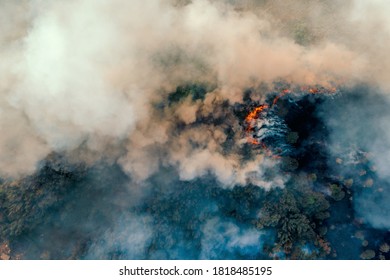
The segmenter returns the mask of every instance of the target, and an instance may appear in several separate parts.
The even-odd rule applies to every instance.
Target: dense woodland
[[[329,151],[329,131],[321,115],[326,109],[339,103],[344,97],[342,92],[335,96],[306,94],[282,96],[267,117],[280,119],[283,123],[264,128],[268,131],[262,139],[268,149],[247,143],[238,150],[244,161],[260,153],[278,157],[277,169],[267,171],[264,176],[271,180],[277,173],[284,174],[288,179],[284,186],[267,189],[251,184],[224,188],[211,174],[192,180],[180,180],[174,166],[163,166],[141,186],[133,182],[132,178],[124,173],[119,165],[102,160],[93,164],[69,162],[65,154],[53,153],[42,162],[36,173],[17,180],[3,179],[0,188],[0,221],[1,259],[199,259],[389,259],[389,231],[373,228],[360,217],[353,200],[363,196],[380,195],[387,183],[378,179],[369,154],[358,148],[355,144],[347,147],[336,157]],[[251,99],[258,89],[248,89],[242,102],[232,105],[221,101],[220,105],[227,119],[232,118],[242,126],[242,135],[245,131],[244,117],[259,103]],[[168,96],[167,104],[157,104],[156,108],[171,107],[189,96],[194,100],[203,99],[209,89],[204,85],[189,85],[180,87]],[[226,126],[226,141],[223,146],[227,153],[236,149],[232,131]],[[194,125],[206,123],[220,124],[222,119],[210,117],[198,119]],[[284,83],[268,94],[271,103]],[[136,245],[140,234],[144,236],[140,245]],[[176,129],[187,129],[179,122]],[[273,129],[279,132],[282,126],[284,133],[272,133]]]

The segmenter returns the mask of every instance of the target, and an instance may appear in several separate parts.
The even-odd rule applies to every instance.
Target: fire
[[[302,87],[301,90],[304,91],[305,91],[311,94],[333,94],[337,92],[337,89],[334,87],[330,88],[320,87]]]
[[[312,94],[333,94],[337,92],[337,89],[334,87],[330,88],[320,87],[315,87],[303,86],[299,89],[301,89],[301,91]],[[290,89],[283,89],[280,94],[275,97],[272,103],[272,106],[275,106],[279,100],[279,99],[288,94],[290,94],[294,92]]]
[[[291,92],[291,90],[289,89],[285,89],[280,93],[282,94],[280,94],[274,98],[273,103],[272,105],[274,106],[278,101],[279,99],[287,94],[290,94]]]
[[[265,150],[267,155],[276,158],[281,158],[277,155],[273,155],[272,151],[263,143],[254,138],[253,132],[254,133],[255,124],[254,120],[258,119],[263,111],[270,108],[274,106],[278,103],[279,99],[286,95],[294,93],[293,90],[287,88],[282,90],[279,95],[274,98],[271,105],[263,104],[255,108],[250,112],[248,114],[245,119],[246,127],[246,134],[247,142],[254,145],[261,145],[264,150]],[[333,94],[337,92],[337,88],[330,88],[311,86],[304,86],[300,88],[300,91],[309,94]]]
[[[266,103],[255,108],[254,110],[249,113],[245,119],[245,120],[249,125],[250,126],[252,121],[255,119],[257,119],[259,114],[263,111],[269,107]]]
[[[262,112],[269,107],[267,104],[264,104],[257,107],[253,110],[246,116],[245,121],[247,125],[246,131],[247,139],[248,142],[254,145],[262,145],[264,149],[265,147],[265,145],[254,138],[252,134],[254,130],[254,120],[257,119],[258,119],[260,113]]]

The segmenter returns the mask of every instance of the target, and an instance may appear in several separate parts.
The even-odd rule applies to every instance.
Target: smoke
[[[387,53],[390,42],[389,5],[385,0],[369,1],[273,0],[255,1],[213,0],[77,1],[5,0],[0,3],[0,124],[0,180],[21,182],[21,189],[28,190],[29,182],[42,175],[56,154],[67,158],[51,171],[67,179],[70,172],[61,173],[72,165],[83,166],[89,175],[76,184],[81,189],[73,192],[90,196],[109,208],[106,229],[98,220],[85,213],[82,218],[91,220],[77,231],[84,239],[95,226],[98,233],[84,247],[83,258],[214,258],[263,257],[263,245],[271,239],[270,232],[255,227],[260,200],[254,199],[240,217],[239,210],[220,205],[224,192],[232,192],[243,187],[258,188],[260,192],[289,187],[294,180],[328,195],[332,192],[324,182],[329,183],[328,169],[337,170],[340,182],[353,177],[354,208],[357,216],[376,229],[388,229],[389,157],[390,132],[387,121],[390,63]],[[255,119],[252,135],[264,145],[251,145],[246,129],[245,117],[255,106],[269,104],[265,117]],[[118,185],[125,195],[118,199],[109,189],[116,181],[104,172],[101,182],[92,178],[100,166],[114,171],[124,181]],[[362,151],[371,154],[368,175],[355,175],[357,166],[351,158]],[[310,87],[327,89],[334,94],[325,102],[303,97]],[[178,192],[195,209],[185,206],[183,217],[176,217],[174,208],[180,201],[171,201]],[[72,212],[62,220],[69,235],[76,226],[71,220],[79,215]],[[51,222],[30,234],[36,239],[45,230],[56,232],[57,223]],[[64,199],[86,204],[86,210],[95,213],[97,207],[79,198],[65,195]],[[292,172],[302,173],[324,172],[316,181]],[[205,203],[201,194],[196,201],[192,200],[194,183],[198,192],[207,191]],[[62,254],[59,249],[55,256],[72,257],[72,253]],[[114,200],[113,206],[104,200],[104,196]],[[300,222],[308,218],[295,212]],[[202,189],[204,182],[214,185]],[[280,95],[287,88],[291,94]],[[334,162],[339,157],[344,165]],[[361,190],[360,186],[376,186]],[[161,213],[177,218],[165,218]],[[223,237],[223,244],[215,245]],[[276,97],[282,101],[271,102]]]
[[[83,0],[79,1],[27,1],[18,3],[2,1],[3,20],[6,24],[1,39],[2,78],[1,93],[2,114],[8,115],[2,126],[8,130],[1,138],[2,176],[12,176],[33,171],[36,163],[51,151],[73,150],[83,144],[92,150],[104,151],[107,144],[116,145],[123,141],[134,143],[133,135],[138,126],[160,126],[152,105],[165,99],[166,93],[183,83],[194,82],[206,82],[217,87],[220,97],[234,103],[239,100],[243,88],[263,82],[269,83],[278,79],[304,84],[326,84],[363,79],[368,67],[367,56],[375,54],[369,51],[360,52],[349,43],[341,40],[329,30],[309,47],[297,44],[297,34],[288,34],[284,26],[292,20],[286,13],[290,8],[298,9],[304,4],[296,1],[281,9],[281,2],[241,3],[218,1],[195,1],[187,4],[164,1],[144,1],[137,3],[117,0],[113,2]],[[312,12],[319,16],[317,25],[332,22],[325,17],[332,11],[343,12],[347,19],[344,28],[353,27],[344,4],[337,9],[339,3],[335,1],[326,4],[314,2],[296,14],[301,21],[307,18],[313,21]],[[206,155],[200,151],[195,158],[210,158],[209,169],[219,174],[217,168],[223,162],[224,168],[232,173],[237,162],[217,153]],[[200,104],[192,104],[187,100],[172,112],[187,124],[195,120],[196,111]],[[145,163],[156,160],[146,160],[131,146],[124,164],[128,170],[140,170]],[[218,175],[222,181],[231,181],[232,174]],[[180,163],[184,178],[190,177],[184,163]],[[15,152],[11,153],[9,147],[12,138],[15,146]],[[363,12],[355,12],[351,12],[354,18]],[[315,36],[316,30],[306,30]],[[159,143],[163,139],[154,139]]]
[[[108,229],[99,240],[92,244],[86,256],[87,259],[104,259],[108,257],[114,258],[118,256],[118,254],[127,259],[143,259],[146,253],[146,249],[150,242],[152,236],[151,217],[140,217],[128,215],[125,215],[119,218],[119,222],[115,224],[115,227]]]
[[[354,203],[354,208],[358,216],[375,228],[384,229],[389,229],[390,225],[387,218],[390,212],[388,205],[390,197],[389,189],[390,177],[389,150],[390,136],[388,132],[390,128],[388,121],[390,117],[388,110],[389,100],[379,89],[360,86],[349,90],[334,100],[326,104],[322,116],[331,130],[330,139],[332,154],[343,160],[335,168],[347,179],[353,178],[353,188],[356,193]],[[324,113],[332,110],[332,114]],[[338,107],[336,103],[344,105]]]
[[[251,229],[244,229],[231,222],[221,221],[217,218],[209,220],[204,226],[203,230],[204,236],[202,240],[202,249],[200,257],[202,259],[220,259],[221,256],[225,256],[228,258],[234,258],[238,255],[244,256],[255,259],[259,254],[262,251],[264,243],[262,239],[266,237],[266,232],[262,232]]]

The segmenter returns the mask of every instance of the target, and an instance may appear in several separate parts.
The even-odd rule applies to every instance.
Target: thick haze
[[[70,1],[13,1],[1,0],[0,62],[0,123],[2,130],[0,138],[0,173],[2,177],[15,177],[33,172],[43,158],[53,151],[63,152],[81,149],[85,152],[80,160],[93,161],[101,157],[119,161],[127,173],[140,182],[156,171],[161,164],[176,166],[182,179],[188,180],[212,172],[222,184],[229,186],[250,181],[260,186],[283,185],[283,177],[272,183],[263,181],[264,166],[272,167],[273,163],[265,161],[260,157],[243,162],[235,152],[224,153],[220,146],[225,139],[223,128],[208,124],[197,125],[192,129],[177,131],[174,123],[181,122],[190,127],[201,116],[224,113],[217,110],[218,104],[227,100],[231,104],[242,99],[243,89],[282,80],[296,84],[334,86],[367,83],[385,91],[389,89],[390,58],[387,53],[390,40],[390,31],[387,13],[389,6],[386,1],[325,1],[128,1],[121,0],[105,1],[86,0]],[[185,100],[159,111],[154,108],[181,84],[204,83],[212,87],[204,100]],[[237,147],[244,141],[239,125],[232,121]]]
[[[15,253],[21,252],[22,258],[229,259],[287,258],[281,246],[295,242],[309,255],[326,251],[326,258],[357,258],[362,251],[380,244],[376,234],[390,229],[390,55],[390,2],[386,0],[242,0],[147,0],[141,1],[105,0],[0,0],[0,182],[4,206],[0,205],[0,232]],[[250,131],[265,146],[248,144],[248,112],[261,104],[267,104],[267,110],[256,117]],[[367,229],[364,241],[355,236]],[[319,89],[317,93],[312,95],[309,89]]]

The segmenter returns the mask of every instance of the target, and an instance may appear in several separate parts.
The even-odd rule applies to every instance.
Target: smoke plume
[[[0,217],[6,237],[15,241],[14,249],[28,258],[260,258],[294,256],[291,233],[295,230],[306,245],[302,258],[322,252],[331,255],[325,237],[327,200],[341,201],[350,195],[354,218],[347,218],[376,230],[388,230],[390,172],[389,151],[390,136],[388,120],[390,59],[387,54],[390,43],[389,5],[386,1],[254,0],[150,0],[140,1],[50,0],[4,1],[0,3],[0,157],[0,176],[5,204],[14,205],[15,192],[38,192],[42,202],[37,206],[47,222],[39,224],[27,212],[13,212],[10,206],[2,206],[8,214]],[[63,246],[74,248],[67,251],[60,246],[49,255],[40,255],[42,250],[28,247],[27,235],[46,251],[55,240],[41,238],[42,234],[57,236],[58,231],[65,237],[77,231],[83,244],[64,241]],[[287,211],[267,204],[273,199],[290,206],[289,222],[269,211]],[[257,112],[249,122],[247,117],[255,108],[265,104],[265,110]],[[309,201],[323,205],[313,210]],[[289,233],[274,230],[289,226]],[[310,195],[306,202],[300,199],[301,195]],[[270,250],[277,239],[281,245]],[[103,216],[107,229],[100,221]]]
[[[314,21],[312,13],[318,14],[322,22],[316,22],[325,26],[332,20],[326,18],[326,13],[340,9],[344,11],[345,22],[342,29],[355,28],[353,20],[365,13],[358,6],[349,13],[342,5],[339,9],[337,1],[326,4],[314,3],[302,10],[297,10],[296,34],[288,34],[283,22],[289,23],[292,19],[286,13],[289,8],[299,9],[304,3],[288,3],[285,8],[278,2],[229,4],[222,1],[196,1],[183,5],[175,5],[167,1],[144,1],[137,3],[117,0],[113,2],[83,0],[79,1],[26,1],[19,3],[4,1],[3,20],[8,27],[2,31],[2,103],[2,127],[7,128],[7,133],[1,139],[3,175],[12,175],[31,172],[39,161],[49,152],[75,149],[83,143],[90,149],[101,152],[107,144],[131,140],[137,126],[160,126],[154,113],[152,104],[164,100],[166,93],[183,83],[194,82],[206,82],[216,87],[216,98],[226,99],[230,102],[238,101],[243,88],[263,82],[269,83],[277,79],[282,79],[299,84],[325,84],[368,79],[365,75],[376,63],[369,63],[369,56],[378,56],[378,48],[371,47],[372,51],[359,52],[355,43],[361,41],[360,33],[354,39],[344,40],[340,34],[333,34],[329,29],[316,41],[316,28],[305,33],[312,34],[314,42],[307,47],[299,44],[299,33],[310,27],[306,17]],[[187,124],[195,120],[198,104],[187,101],[175,108],[171,115],[176,114]],[[233,161],[217,155],[208,155],[215,163],[223,160],[227,170],[233,170]],[[131,165],[137,165],[137,155],[132,159],[132,147],[128,147]],[[9,142],[13,141],[14,153],[10,153]],[[384,29],[381,38],[388,37],[388,31]],[[152,140],[158,143],[164,140],[160,138]],[[299,21],[304,25],[300,31]]]

